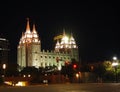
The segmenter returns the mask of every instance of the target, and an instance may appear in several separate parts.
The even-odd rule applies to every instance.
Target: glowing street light
[[[2,66],[4,71],[4,76],[5,78],[5,74],[6,64],[2,64],[4,65]]]
[[[59,82],[61,82],[61,68],[62,70],[61,66],[58,66],[58,70],[59,76],[58,74],[59,78]]]
[[[117,65],[118,67],[117,57],[113,57],[113,61],[112,65],[115,69],[115,79],[117,83]]]
[[[6,67],[6,64],[3,64],[3,68],[5,71]]]
[[[77,72],[79,73],[76,73],[76,79],[77,77],[79,84],[80,82],[81,76],[81,72]]]
[[[115,55],[113,58],[114,61],[118,59],[117,58]]]
[[[77,73],[76,72],[76,77],[79,78],[79,74]]]

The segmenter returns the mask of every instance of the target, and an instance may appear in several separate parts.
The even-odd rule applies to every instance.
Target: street
[[[56,84],[40,85],[33,86],[19,87],[0,87],[0,92],[120,92],[120,83],[82,83],[80,84]]]

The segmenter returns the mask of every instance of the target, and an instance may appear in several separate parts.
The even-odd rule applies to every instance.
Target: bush
[[[3,79],[4,78],[0,77],[0,85],[3,84]]]

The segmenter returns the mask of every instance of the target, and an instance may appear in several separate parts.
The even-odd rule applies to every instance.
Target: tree
[[[99,63],[95,65],[94,68],[93,72],[96,74],[97,78],[102,79],[104,78],[106,72],[105,65],[104,67],[103,63]]]
[[[0,77],[0,85],[3,84],[3,79],[4,78]]]

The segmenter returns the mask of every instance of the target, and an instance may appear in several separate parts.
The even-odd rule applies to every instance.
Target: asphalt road
[[[41,85],[32,86],[20,87],[0,87],[0,92],[120,92],[120,83],[84,83],[82,84],[57,84]]]

